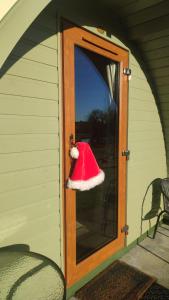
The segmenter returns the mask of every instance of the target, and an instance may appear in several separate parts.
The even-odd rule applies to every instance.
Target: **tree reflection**
[[[106,144],[106,138],[109,136],[110,139],[110,133],[112,136],[112,134],[115,129],[116,128],[113,128],[115,114],[111,108],[110,107],[107,111],[103,111],[98,109],[92,111],[89,116],[88,119],[89,127],[91,130],[90,134],[91,136],[90,141],[91,145],[96,146],[96,145],[99,146]]]

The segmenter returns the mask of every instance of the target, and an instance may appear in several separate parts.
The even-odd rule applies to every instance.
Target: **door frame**
[[[125,246],[125,233],[121,231],[122,227],[125,225],[126,217],[126,167],[126,157],[122,156],[122,152],[127,149],[127,137],[128,93],[128,76],[124,75],[123,69],[128,67],[128,60],[129,54],[127,50],[120,47],[107,40],[71,23],[64,21],[63,23],[62,44],[63,66],[63,154],[63,168],[64,172],[63,177],[64,213],[65,264],[65,266],[67,287],[69,287],[93,270],[100,264]],[[75,135],[75,93],[74,82],[75,78],[74,69],[74,48],[75,44],[84,48],[95,52],[120,63],[119,74],[119,139],[118,162],[118,239],[114,240],[76,265],[76,214],[75,191],[66,188],[65,184],[70,172],[71,162],[69,155],[70,145],[70,134]]]

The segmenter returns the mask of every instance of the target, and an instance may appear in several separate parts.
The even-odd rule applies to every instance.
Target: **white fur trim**
[[[76,189],[82,191],[89,190],[100,184],[104,181],[105,175],[103,171],[101,169],[99,173],[99,174],[94,177],[87,180],[78,180],[74,181],[69,178],[67,183],[67,187],[71,189]]]
[[[79,156],[79,149],[78,151],[77,147],[72,147],[70,150],[70,156],[75,159],[77,159]]]

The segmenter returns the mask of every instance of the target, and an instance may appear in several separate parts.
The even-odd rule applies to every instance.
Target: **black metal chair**
[[[153,239],[155,238],[158,226],[160,219],[161,215],[165,213],[169,215],[169,178],[163,178],[165,179],[161,179],[160,184],[161,188],[161,192],[163,196],[163,204],[164,208],[163,209],[158,215],[154,231],[153,235]]]
[[[38,300],[45,299],[52,300],[64,300],[66,297],[65,279],[61,270],[56,263],[47,257],[37,253],[27,251],[23,251],[7,250],[2,249],[0,252],[0,299],[13,300],[20,300],[18,299],[31,300],[29,299]]]

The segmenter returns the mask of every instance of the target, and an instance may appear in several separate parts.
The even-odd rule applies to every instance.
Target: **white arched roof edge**
[[[4,13],[1,17],[0,26],[0,41],[1,45],[0,58],[0,69],[14,47],[20,38],[30,25],[44,8],[53,0],[19,0],[14,2],[13,3],[12,7],[9,3],[9,6],[4,9]]]
[[[10,10],[15,4],[18,0],[0,0],[0,22]]]

